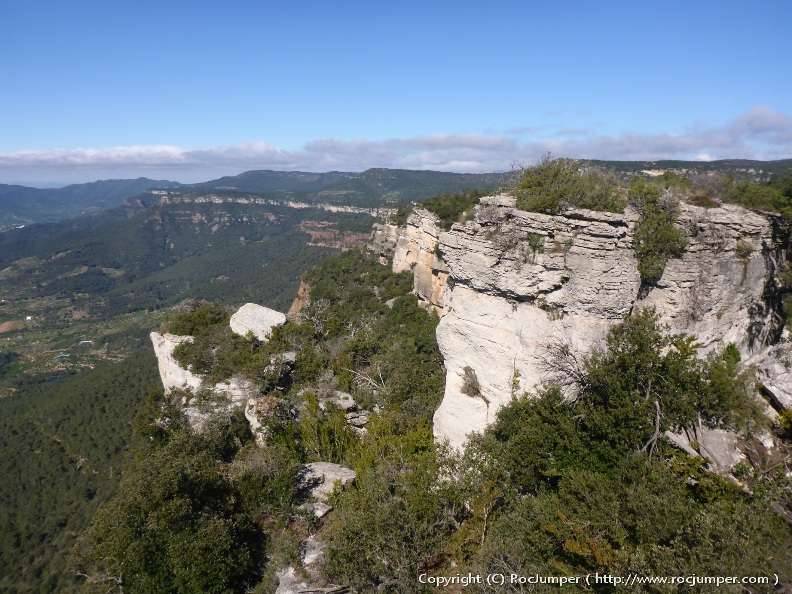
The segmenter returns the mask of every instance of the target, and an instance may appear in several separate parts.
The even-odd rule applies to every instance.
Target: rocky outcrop
[[[367,244],[366,249],[370,252],[376,255],[379,261],[383,265],[390,265],[392,261],[395,247],[399,237],[400,228],[396,225],[392,224],[383,224],[377,223],[372,226],[372,231]]]
[[[445,396],[434,418],[435,435],[461,447],[470,431],[479,431],[493,420],[498,409],[516,394],[526,391],[545,381],[550,346],[562,343],[575,351],[585,351],[600,341],[611,327],[629,313],[641,285],[632,245],[632,233],[638,218],[634,213],[618,214],[579,210],[556,216],[517,210],[511,197],[499,196],[483,199],[473,221],[455,225],[440,237],[439,250],[448,267],[451,282],[444,314],[436,333],[447,371]],[[478,380],[479,394],[471,395],[464,387],[466,374],[473,374]]]
[[[273,329],[278,326],[283,325],[286,321],[286,316],[282,313],[263,306],[252,303],[247,303],[231,316],[230,323],[231,330],[237,334],[243,336],[252,333],[258,340],[263,341],[268,340]]]
[[[193,430],[201,430],[212,415],[221,412],[230,412],[236,409],[245,408],[246,414],[251,400],[255,401],[260,394],[259,388],[250,380],[237,376],[213,385],[207,385],[202,377],[181,366],[174,356],[175,349],[182,343],[192,341],[194,337],[152,332],[150,337],[157,361],[161,380],[166,394],[178,391],[184,392],[184,413]],[[285,323],[285,316],[281,313],[259,305],[249,303],[240,308],[230,319],[231,330],[244,336],[251,332],[258,340],[267,341],[273,327]],[[295,361],[295,353],[284,353],[271,360],[270,364],[264,371],[265,376],[271,377],[273,388],[277,390],[286,381]],[[254,432],[260,427],[260,422],[248,419]]]
[[[300,210],[316,209],[334,213],[365,214],[378,218],[388,218],[393,216],[397,209],[391,208],[372,208],[317,202],[305,202],[290,200],[278,200],[266,198],[256,194],[248,194],[237,192],[232,194],[207,192],[208,193],[186,193],[178,191],[162,190],[152,190],[147,193],[160,205],[187,204],[236,204],[248,206],[253,205],[282,207]],[[127,203],[134,203],[134,198]]]
[[[420,301],[439,313],[444,311],[446,286],[448,275],[448,269],[438,252],[439,235],[442,231],[437,217],[427,210],[418,208],[409,215],[405,228],[401,230],[394,249],[392,267],[394,273],[412,271],[414,281],[414,291]]]
[[[784,323],[772,303],[765,298],[769,283],[773,284],[775,272],[772,221],[767,217],[734,205],[727,205],[717,208],[706,208],[683,204],[676,223],[687,232],[688,243],[682,258],[669,260],[659,282],[637,305],[655,307],[672,331],[696,336],[703,354],[732,342],[747,357],[779,338]]]
[[[174,357],[173,352],[180,343],[193,340],[191,336],[182,336],[152,332],[150,337],[158,363],[159,372],[165,393],[184,392],[183,411],[188,422],[193,429],[199,431],[203,429],[208,419],[218,412],[229,412],[234,409],[242,407],[251,397],[258,393],[256,386],[245,378],[233,377],[227,381],[207,386],[201,377],[180,366]]]
[[[325,545],[317,535],[311,535],[300,547],[301,571],[292,566],[286,568],[278,573],[279,584],[274,594],[341,594],[351,591],[348,587],[328,583],[322,576],[321,565],[324,558]]]
[[[268,432],[266,424],[269,420],[279,417],[284,418],[296,418],[296,413],[289,406],[285,400],[269,395],[252,397],[248,399],[244,409],[244,415],[248,422],[256,443],[259,447],[263,447],[266,443]]]
[[[741,440],[739,436],[733,432],[721,429],[702,429],[691,432],[674,433],[670,432],[666,433],[666,437],[675,445],[693,457],[703,457],[709,461],[711,469],[722,474],[728,473],[735,465],[746,459],[740,448]]]
[[[332,508],[329,502],[330,497],[337,487],[342,487],[353,481],[356,477],[356,471],[338,464],[327,462],[316,462],[305,465],[302,481],[303,488],[309,492],[311,500],[308,504],[318,518],[324,517]]]
[[[286,316],[288,320],[296,320],[304,308],[309,303],[310,295],[310,287],[305,280],[301,279],[297,292],[287,312]]]
[[[785,347],[777,346],[781,338],[780,304],[774,295],[775,275],[784,256],[773,236],[773,218],[730,205],[709,209],[681,203],[676,223],[687,234],[687,248],[682,258],[670,260],[656,287],[642,287],[633,242],[639,214],[628,208],[623,214],[570,209],[559,216],[520,211],[510,195],[483,197],[470,222],[454,224],[450,230],[442,233],[433,214],[417,209],[399,232],[393,258],[393,271],[412,270],[415,280],[415,294],[441,314],[437,337],[447,372],[445,395],[434,417],[434,434],[459,448],[471,431],[479,431],[492,421],[498,409],[514,396],[553,379],[552,356],[559,347],[579,355],[600,344],[610,328],[637,307],[653,306],[672,331],[690,334],[699,340],[702,356],[732,342],[755,367],[761,381],[782,406],[789,406],[792,387]]]
[[[247,400],[256,389],[251,382],[241,377],[233,377],[226,381],[210,386],[205,385],[203,379],[189,370],[181,367],[174,357],[173,352],[178,345],[184,342],[193,340],[192,336],[182,336],[152,332],[150,336],[157,360],[161,379],[165,392],[169,393],[176,390],[188,391],[196,394],[202,390],[206,390],[223,395],[230,401],[237,404]]]
[[[755,370],[757,378],[761,385],[766,399],[773,408],[778,411],[792,409],[792,344],[784,335],[781,342],[760,351],[748,360],[747,364]]]
[[[186,341],[193,341],[192,337],[169,334],[161,334],[157,332],[151,332],[150,337],[158,364],[160,376],[165,392],[169,393],[174,390],[188,390],[196,392],[202,387],[202,379],[188,370],[181,367],[172,354],[178,345]]]

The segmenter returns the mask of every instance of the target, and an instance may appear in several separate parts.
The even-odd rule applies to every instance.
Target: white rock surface
[[[265,341],[269,339],[273,328],[282,325],[286,322],[286,316],[282,313],[263,306],[252,303],[247,303],[231,316],[230,323],[231,330],[238,335],[245,336],[250,332],[260,341]]]
[[[547,346],[560,341],[578,351],[587,351],[602,340],[610,327],[628,314],[637,296],[640,283],[631,237],[636,218],[633,213],[623,215],[575,210],[561,217],[515,210],[505,197],[494,197],[477,209],[476,219],[440,235],[440,249],[452,280],[446,296],[446,312],[438,327],[437,337],[447,371],[445,396],[433,419],[436,438],[448,440],[452,446],[461,448],[470,432],[479,431],[494,420],[497,410],[511,399],[546,380]],[[476,374],[483,398],[472,397],[462,392],[464,367],[470,367]],[[529,240],[539,248],[531,250]]]
[[[227,411],[244,406],[251,397],[257,394],[257,389],[253,383],[241,377],[233,377],[227,381],[207,386],[200,376],[180,366],[172,354],[179,344],[192,340],[191,336],[182,336],[152,332],[150,336],[157,361],[163,387],[166,394],[176,390],[181,390],[196,395],[204,391],[225,397],[222,399],[198,404],[197,399],[191,399],[184,408],[184,412],[191,427],[196,430],[202,429],[212,412]]]
[[[301,559],[303,572],[299,573],[294,567],[288,567],[278,573],[279,583],[275,594],[328,594],[348,592],[348,588],[327,583],[321,576],[321,564],[323,560],[326,546],[317,535],[311,535],[303,544],[301,548]]]
[[[416,295],[443,316],[436,333],[447,371],[445,396],[434,418],[435,435],[460,448],[471,431],[479,431],[494,419],[497,409],[513,397],[549,380],[546,363],[548,344],[564,343],[581,355],[600,343],[610,329],[636,307],[652,306],[672,331],[694,335],[700,343],[702,356],[730,342],[736,344],[745,360],[751,358],[763,383],[783,407],[792,402],[791,358],[783,348],[767,349],[781,339],[777,306],[766,296],[772,292],[773,274],[783,261],[774,242],[772,219],[733,205],[710,209],[681,204],[676,224],[687,233],[687,249],[682,258],[670,260],[658,285],[639,298],[641,285],[632,241],[639,216],[631,208],[620,214],[571,209],[560,216],[519,211],[513,197],[501,195],[482,198],[473,220],[441,232],[435,215],[418,208],[399,231],[393,258],[393,271],[412,270]],[[483,397],[472,397],[462,393],[464,367],[475,371]]]
[[[343,486],[353,481],[356,477],[356,471],[338,464],[327,462],[316,462],[304,465],[305,471],[301,481],[309,489],[310,495],[314,501],[313,508],[316,516],[320,518],[327,514],[332,508],[329,504],[329,498],[335,489],[337,485]]]
[[[399,237],[400,230],[398,226],[393,224],[381,224],[377,223],[372,226],[372,232],[367,245],[367,250],[375,254],[382,265],[389,265],[392,260],[395,247]]]
[[[710,462],[711,469],[722,474],[728,473],[737,463],[747,459],[740,449],[741,439],[736,433],[722,429],[713,429],[703,428],[691,433],[686,432],[678,433],[667,432],[666,436],[670,441],[693,457],[702,456]],[[693,446],[698,446],[698,452]]]
[[[194,340],[191,336],[182,336],[152,332],[150,337],[158,363],[159,371],[164,390],[167,394],[173,390],[189,390],[196,392],[201,388],[202,382],[200,377],[181,367],[172,355],[178,345]]]
[[[338,390],[336,390],[326,397],[320,396],[318,404],[321,410],[327,410],[328,404],[345,412],[353,411],[357,409],[357,405],[351,394]]]
[[[779,409],[792,409],[792,344],[785,341],[762,350],[749,359],[746,363],[755,369],[758,381],[762,384],[766,392],[765,396],[770,400],[773,407]]]
[[[768,218],[734,205],[728,205],[718,208],[706,208],[683,204],[676,223],[687,231],[688,244],[682,258],[669,260],[659,284],[637,305],[655,307],[671,330],[696,336],[703,354],[719,348],[728,343],[734,343],[745,358],[764,345],[777,324],[773,324],[774,312],[767,308],[763,300],[763,294],[773,274],[766,254],[772,249],[772,227]],[[743,249],[750,246],[751,252],[747,259],[736,254],[738,241]]]

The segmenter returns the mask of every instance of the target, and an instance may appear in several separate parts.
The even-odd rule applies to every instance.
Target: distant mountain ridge
[[[130,197],[157,188],[176,188],[182,184],[167,180],[155,180],[142,177],[134,179],[122,179],[104,180],[55,188],[43,189],[17,185],[0,184],[0,229],[33,223],[54,222],[103,209],[118,206]]]
[[[506,184],[514,172],[460,173],[426,170],[372,168],[361,172],[328,171],[320,172],[253,170],[194,184],[185,184],[168,180],[155,180],[143,177],[135,179],[104,180],[52,189],[43,189],[17,185],[0,185],[0,230],[32,223],[53,222],[121,205],[128,199],[156,189],[176,189],[188,192],[237,192],[261,194],[270,199],[346,205],[367,208],[398,205],[413,201],[419,201],[440,193],[451,193],[473,189],[494,190]],[[705,172],[718,171],[729,173],[768,176],[792,170],[792,159],[765,161],[741,159],[726,159],[715,161],[683,161],[679,160],[631,161],[584,160],[584,162],[626,174],[647,170],[681,170]]]
[[[191,191],[229,191],[267,194],[269,198],[313,201],[367,207],[394,205],[427,198],[443,192],[457,192],[476,188],[493,189],[507,181],[510,173],[485,173],[477,174],[444,172],[440,171],[373,168],[358,173],[335,171],[320,173],[256,170],[188,186]]]

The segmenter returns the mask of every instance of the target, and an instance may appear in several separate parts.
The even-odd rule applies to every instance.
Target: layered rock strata
[[[444,398],[434,417],[435,436],[460,448],[471,431],[479,431],[494,420],[497,409],[515,396],[554,379],[553,356],[560,349],[580,356],[601,344],[609,329],[637,307],[654,307],[670,331],[690,334],[698,339],[702,356],[733,342],[738,347],[746,365],[753,365],[773,407],[789,407],[792,402],[792,358],[786,345],[776,276],[785,258],[786,246],[779,242],[774,216],[752,212],[732,204],[711,209],[680,203],[676,223],[685,233],[688,242],[682,258],[669,260],[661,280],[653,287],[642,287],[633,243],[639,215],[631,208],[620,214],[574,209],[555,216],[519,210],[510,195],[483,197],[471,221],[455,224],[444,233],[433,214],[417,208],[400,230],[392,261],[394,271],[412,270],[416,296],[442,316],[436,334],[447,372]]]

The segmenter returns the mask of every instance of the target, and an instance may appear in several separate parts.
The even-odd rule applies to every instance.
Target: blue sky
[[[110,2],[0,1],[0,181],[75,181],[97,177],[148,175],[190,180],[252,168],[307,169],[361,169],[372,165],[440,168],[467,171],[502,169],[532,159],[545,150],[584,157],[625,158],[792,157],[792,52],[788,41],[792,2],[372,2]]]

